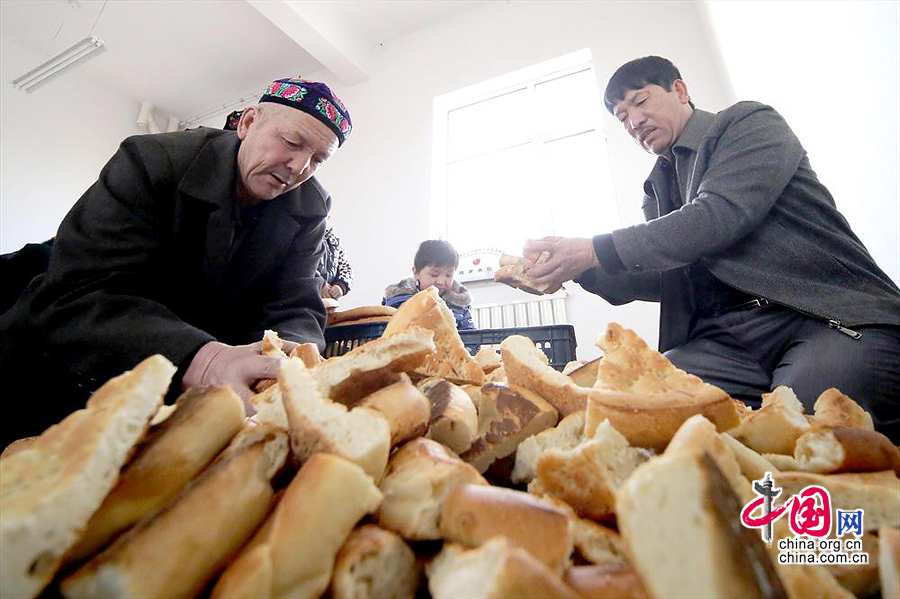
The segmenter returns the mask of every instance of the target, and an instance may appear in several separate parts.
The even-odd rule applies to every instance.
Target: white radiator
[[[560,296],[556,294],[529,300],[524,300],[505,303],[488,304],[472,306],[471,311],[476,329],[509,328],[531,326],[562,324],[568,324],[565,302],[567,295],[564,290]]]

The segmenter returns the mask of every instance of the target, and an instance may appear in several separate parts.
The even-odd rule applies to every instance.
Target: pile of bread
[[[880,590],[885,598],[900,595],[900,491],[898,449],[872,430],[871,419],[849,398],[833,390],[824,393],[808,416],[787,388],[765,395],[762,408],[751,412],[719,390],[675,368],[630,331],[612,323],[599,341],[605,357],[564,374],[550,368],[543,353],[527,337],[509,336],[500,347],[470,357],[456,332],[453,316],[432,288],[414,296],[391,319],[383,336],[342,356],[323,361],[307,347],[285,357],[276,336],[266,336],[263,352],[284,357],[277,380],[259,385],[254,417],[246,420],[241,400],[227,388],[190,389],[164,414],[159,407],[176,367],[157,355],[104,385],[82,409],[38,437],[12,444],[0,460],[0,597],[35,597],[44,592],[70,597],[333,597],[337,598],[466,597],[850,597]],[[867,566],[779,565],[756,531],[740,526],[739,509],[755,497],[750,485],[770,471],[784,499],[811,483],[829,488],[834,508],[865,509],[865,547],[871,558]],[[791,534],[782,518],[774,527],[777,538]]]

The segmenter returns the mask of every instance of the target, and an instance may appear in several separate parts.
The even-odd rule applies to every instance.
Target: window
[[[548,235],[569,236],[590,236],[619,227],[621,221],[614,196],[605,141],[600,124],[602,105],[588,49],[436,98],[432,217],[432,235],[448,239],[460,253],[477,249],[494,248],[520,255],[524,240]]]

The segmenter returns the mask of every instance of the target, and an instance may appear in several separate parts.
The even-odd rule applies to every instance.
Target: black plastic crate
[[[467,330],[459,331],[462,341],[471,354],[475,354],[482,346],[494,346],[498,348],[501,342],[510,335],[523,335],[533,340],[538,348],[546,354],[550,365],[558,370],[562,370],[566,363],[575,359],[577,346],[573,325],[544,325],[529,327]],[[324,333],[326,344],[324,356],[328,358],[345,354],[356,347],[381,336],[386,326],[387,322],[376,322],[326,328]]]

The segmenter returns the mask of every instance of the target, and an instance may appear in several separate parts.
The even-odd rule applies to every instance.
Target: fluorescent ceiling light
[[[104,46],[103,41],[97,37],[86,37],[69,48],[51,58],[37,67],[12,81],[12,85],[17,89],[29,92],[40,84],[58,74]]]

